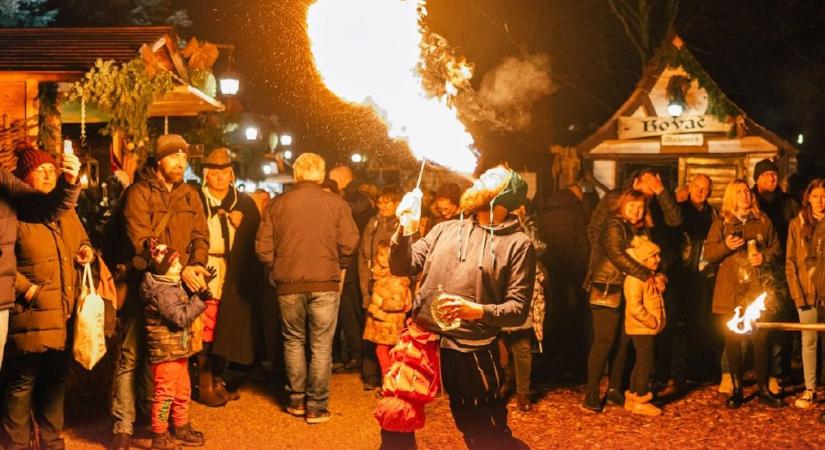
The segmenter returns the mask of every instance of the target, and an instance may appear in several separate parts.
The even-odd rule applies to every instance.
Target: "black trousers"
[[[654,335],[633,335],[631,337],[635,351],[635,363],[632,371],[630,385],[630,392],[640,396],[645,396],[649,391],[649,387],[650,375],[653,368],[654,358]]]
[[[753,348],[754,365],[756,370],[758,383],[760,388],[766,388],[768,384],[769,372],[771,360],[771,350],[768,330],[756,330],[751,337],[737,334],[729,330],[725,331],[725,350],[729,366],[733,377],[741,381],[743,377],[743,362],[742,347],[741,343],[746,339],[751,339]]]
[[[594,335],[587,363],[587,386],[588,392],[598,393],[601,377],[606,365],[610,362],[609,388],[622,389],[622,385],[628,348],[630,341],[624,329],[624,312],[622,308],[616,309],[590,306]]]
[[[340,300],[337,326],[343,332],[344,344],[341,349],[341,353],[347,355],[349,359],[360,360],[362,356],[362,340],[364,313],[359,285],[356,278],[356,282],[349,282],[344,284]],[[336,335],[341,334],[336,330]]]
[[[65,378],[69,360],[67,351],[47,351],[43,353],[33,353],[7,356],[5,361],[8,378],[8,383],[4,396],[3,425],[8,441],[6,449],[28,449],[32,424],[30,419],[33,411],[40,433],[40,446],[45,449],[64,449],[64,443],[62,435],[64,423]]]

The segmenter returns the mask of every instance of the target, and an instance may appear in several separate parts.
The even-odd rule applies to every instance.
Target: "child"
[[[624,283],[624,292],[626,300],[625,325],[627,335],[631,337],[636,353],[636,360],[631,377],[630,391],[626,392],[624,408],[633,413],[652,416],[661,415],[661,409],[651,404],[652,394],[649,389],[649,379],[653,364],[654,352],[654,336],[662,331],[665,325],[665,314],[663,298],[660,291],[653,285],[632,276],[628,275]],[[660,248],[645,236],[636,236],[626,251],[630,256],[646,267],[655,271],[658,267],[660,260]]]
[[[380,241],[376,248],[373,267],[374,284],[369,306],[363,338],[376,344],[376,353],[383,377],[391,365],[389,351],[398,341],[403,328],[406,314],[411,308],[410,278],[391,275],[389,271],[389,243],[385,241]]]
[[[197,317],[205,310],[206,306],[197,294],[190,297],[184,290],[181,283],[182,266],[177,252],[163,244],[158,244],[153,238],[149,244],[149,269],[145,275],[141,288],[141,296],[145,304],[145,322],[147,349],[154,386],[151,425],[153,434],[152,449],[177,449],[176,439],[186,446],[202,446],[205,441],[202,433],[192,428],[189,419],[189,406],[191,398],[190,383],[187,360],[194,352],[190,327]],[[174,438],[169,433],[169,421],[170,413],[174,424]]]

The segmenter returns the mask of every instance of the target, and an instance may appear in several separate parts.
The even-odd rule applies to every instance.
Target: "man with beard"
[[[522,232],[518,219],[511,213],[526,202],[527,184],[514,172],[500,166],[487,171],[463,195],[460,202],[463,211],[471,216],[438,224],[419,240],[415,240],[421,205],[421,192],[417,190],[407,194],[398,208],[400,227],[391,241],[390,270],[396,276],[412,276],[421,273],[421,286],[413,307],[413,320],[393,351],[394,362],[384,379],[384,396],[375,413],[382,428],[382,448],[415,448],[414,430],[423,426],[423,403],[435,397],[420,398],[418,386],[437,383],[439,366],[443,388],[449,396],[451,413],[469,448],[519,448],[522,444],[508,428],[506,401],[499,393],[504,377],[495,341],[502,327],[521,325],[527,318],[533,293],[536,265],[536,254],[529,237]],[[403,379],[420,366],[422,353],[430,361],[435,360],[435,371],[415,372],[413,379],[418,379],[412,396]],[[427,342],[414,351],[408,349],[423,340]]]
[[[123,194],[122,207],[116,210],[112,218],[123,227],[113,226],[109,231],[127,237],[132,255],[144,255],[149,238],[156,238],[159,243],[180,250],[180,263],[185,267],[180,276],[190,292],[202,292],[208,289],[206,278],[209,274],[206,268],[209,246],[209,237],[202,203],[198,193],[193,187],[183,182],[183,175],[188,163],[188,145],[180,135],[161,135],[157,140],[155,155],[147,160],[137,173],[135,181]],[[135,377],[139,377],[141,389],[140,396],[141,408],[147,411],[150,405],[151,383],[145,358],[145,344],[143,336],[143,308],[139,294],[139,285],[145,265],[141,258],[130,258],[119,263],[125,271],[128,286],[121,312],[124,334],[113,382],[112,414],[115,420],[113,431],[114,436],[110,449],[128,449],[136,417],[137,385]]]

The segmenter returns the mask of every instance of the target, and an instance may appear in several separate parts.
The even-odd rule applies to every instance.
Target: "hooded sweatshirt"
[[[413,236],[403,236],[399,229],[392,238],[390,253],[390,270],[396,276],[412,276],[422,272],[421,286],[413,305],[413,317],[416,323],[423,328],[446,337],[441,344],[454,348],[470,350],[489,344],[503,327],[521,325],[527,318],[533,293],[536,264],[536,254],[528,236],[522,232],[517,218],[511,214],[503,223],[495,226],[483,226],[475,219],[446,221],[435,226],[425,237],[413,242]],[[438,294],[440,286],[447,293],[461,296],[470,301],[483,305],[484,313],[481,319],[470,321],[462,320],[459,328],[443,332],[431,315],[430,306]]]

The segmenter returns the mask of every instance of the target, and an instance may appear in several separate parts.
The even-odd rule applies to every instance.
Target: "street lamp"
[[[254,126],[250,126],[245,129],[245,136],[248,141],[253,141],[257,140],[259,132],[258,128]]]
[[[283,158],[287,160],[291,160],[293,156],[293,154],[291,150],[287,150],[283,152]]]
[[[351,157],[351,161],[356,164],[362,163],[364,160],[364,159],[363,155],[357,152],[355,153],[353,153]]]
[[[668,83],[667,90],[669,101],[667,108],[668,114],[672,117],[677,117],[683,114],[686,104],[686,93],[690,86],[690,80],[683,76],[676,75],[671,78]]]
[[[227,66],[227,70],[220,75],[219,80],[220,92],[225,96],[233,96],[237,94],[239,90],[239,83],[240,85],[239,77],[232,69],[234,45],[218,45],[219,48],[228,49]]]
[[[281,145],[286,146],[290,146],[292,143],[293,139],[291,135],[289,134],[285,134],[280,136],[280,141]]]

